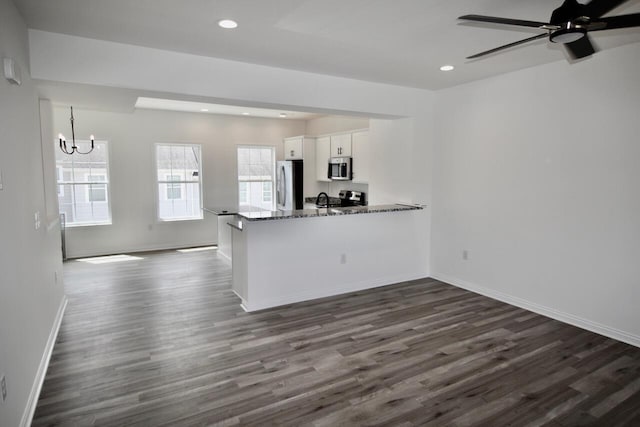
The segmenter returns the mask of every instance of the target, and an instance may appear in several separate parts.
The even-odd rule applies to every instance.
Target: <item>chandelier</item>
[[[71,114],[70,118],[72,134],[72,144],[70,148],[67,147],[67,143],[66,139],[62,133],[58,134],[59,140],[59,144],[60,148],[65,154],[72,155],[74,152],[80,154],[88,154],[92,152],[94,148],[94,135],[90,135],[91,147],[88,151],[84,152],[80,151],[77,146],[75,141],[74,120],[73,112],[73,108],[71,105]]]

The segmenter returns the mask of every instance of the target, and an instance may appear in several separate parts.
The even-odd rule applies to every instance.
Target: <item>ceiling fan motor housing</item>
[[[561,28],[551,31],[549,38],[551,42],[564,44],[573,42],[580,39],[585,36],[587,32],[586,28],[580,25],[581,21],[586,20],[587,24],[589,19],[586,15],[585,5],[578,3],[577,0],[565,0],[563,4],[558,8],[554,10],[550,19],[550,24],[556,25]]]

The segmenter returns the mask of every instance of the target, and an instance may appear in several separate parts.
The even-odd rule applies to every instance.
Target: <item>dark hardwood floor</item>
[[[212,251],[185,253],[168,251],[141,254],[142,260],[96,265],[73,261],[65,263],[65,283],[69,301],[32,425],[91,426],[309,425],[326,426],[351,425],[451,425],[522,426],[640,425],[640,349],[432,280],[416,281],[248,314],[239,307],[239,300],[230,289],[230,267]]]

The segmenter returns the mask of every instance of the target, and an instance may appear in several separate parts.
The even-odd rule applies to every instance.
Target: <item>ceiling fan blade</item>
[[[636,27],[640,26],[640,13],[635,14],[621,15],[617,16],[601,18],[589,24],[588,29],[590,31],[597,31],[622,28]],[[591,26],[595,26],[595,28],[591,28]],[[601,26],[599,24],[605,24]]]
[[[549,35],[545,33],[515,42],[505,45],[489,50],[467,57],[466,59],[473,59],[487,55],[519,45],[535,40],[545,38]]]
[[[542,22],[523,20],[505,18],[488,16],[478,15],[465,15],[458,18],[459,19],[469,20],[471,21],[484,22],[501,24],[530,27],[537,28],[549,25],[548,23]]]
[[[619,6],[628,0],[593,0],[584,6],[585,15],[592,18],[596,18],[600,17]]]
[[[564,45],[566,48],[570,56],[574,59],[580,59],[591,55],[595,53],[595,49],[588,36],[586,34],[585,36],[573,42]]]

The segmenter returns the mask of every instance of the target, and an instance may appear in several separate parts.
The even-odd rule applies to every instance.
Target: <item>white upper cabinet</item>
[[[369,165],[370,161],[369,136],[369,132],[365,130],[352,133],[353,180],[354,183],[368,183],[369,179],[370,169]]]
[[[304,155],[303,149],[303,145],[304,137],[293,137],[284,139],[284,159],[286,160],[303,159]]]
[[[334,135],[330,136],[331,153],[329,157],[348,157],[352,156],[352,146],[351,133],[342,134]]]
[[[318,181],[330,182],[330,179],[328,177],[328,160],[331,156],[331,145],[330,136],[316,138],[316,177]]]

